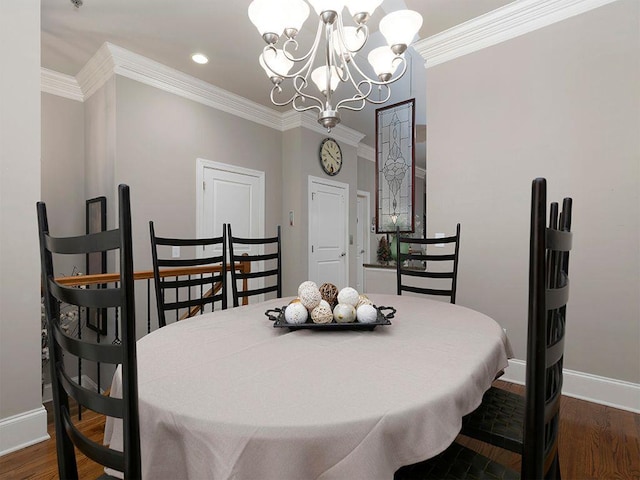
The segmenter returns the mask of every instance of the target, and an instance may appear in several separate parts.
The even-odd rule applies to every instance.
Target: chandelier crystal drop
[[[408,68],[404,53],[422,26],[422,18],[419,13],[409,10],[391,12],[380,21],[379,29],[389,45],[372,49],[367,58],[375,74],[374,78],[367,75],[357,64],[356,56],[365,46],[369,38],[368,21],[383,0],[307,0],[253,0],[248,9],[249,18],[267,44],[259,58],[259,62],[273,84],[270,95],[273,104],[279,106],[291,105],[296,111],[318,110],[318,121],[329,131],[340,122],[339,109],[361,111],[366,103],[383,104],[389,100],[391,93],[390,84],[402,77]],[[318,25],[314,41],[307,54],[295,56],[299,45],[296,39],[311,11],[309,3],[317,15]],[[337,101],[332,95],[340,88],[342,83],[349,84],[353,94]],[[354,25],[345,25],[343,15],[346,6]],[[285,94],[283,88],[286,80],[293,91]],[[375,100],[371,95],[376,89],[380,93]],[[275,46],[280,42],[282,47]]]

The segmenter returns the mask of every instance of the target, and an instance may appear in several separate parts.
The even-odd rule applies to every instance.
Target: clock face
[[[323,140],[320,146],[320,163],[325,173],[332,176],[337,174],[340,170],[342,165],[342,153],[340,147],[336,141],[330,138],[328,138]]]

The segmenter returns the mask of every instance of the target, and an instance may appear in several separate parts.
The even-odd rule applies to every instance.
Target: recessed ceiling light
[[[208,63],[208,58],[203,54],[200,53],[196,53],[192,55],[192,60],[195,62],[199,64],[204,64]]]

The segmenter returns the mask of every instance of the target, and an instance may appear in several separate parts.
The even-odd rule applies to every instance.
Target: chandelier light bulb
[[[367,57],[369,62],[372,66],[376,74],[381,81],[387,81],[395,72],[400,62],[395,60],[396,56],[388,46],[382,46],[371,50]]]
[[[286,0],[253,0],[248,9],[249,18],[254,25],[263,37],[269,43],[275,43],[286,27],[285,22],[286,18],[280,14],[286,7]]]
[[[379,26],[380,31],[386,39],[388,45],[391,46],[395,53],[403,53],[407,46],[410,45],[422,25],[422,16],[417,12],[409,10],[402,10],[390,13],[381,20]]]
[[[344,43],[338,39],[334,40],[333,46],[336,54],[343,57],[345,61],[349,62],[364,45],[366,41],[366,37],[364,33],[358,31],[357,27],[349,26],[343,28],[344,38]]]
[[[274,84],[278,84],[282,81],[283,77],[287,75],[294,64],[294,62],[288,59],[285,55],[282,49],[267,49],[264,53],[259,56],[259,62],[264,71]]]
[[[327,66],[321,66],[314,69],[311,73],[311,78],[317,87],[322,93],[326,95],[327,75]],[[337,87],[340,80],[340,74],[336,66],[331,66],[330,91],[334,92]]]
[[[285,0],[284,8],[280,12],[283,17],[286,36],[292,39],[300,31],[310,12],[310,9],[307,3],[303,0]]]

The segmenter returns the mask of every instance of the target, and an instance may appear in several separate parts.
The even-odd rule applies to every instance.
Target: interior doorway
[[[340,289],[347,286],[349,277],[348,272],[349,259],[348,250],[348,209],[349,185],[344,183],[317,177],[309,176],[308,186],[309,234],[308,252],[309,256],[309,280],[315,281],[319,285],[326,282],[332,283]]]

